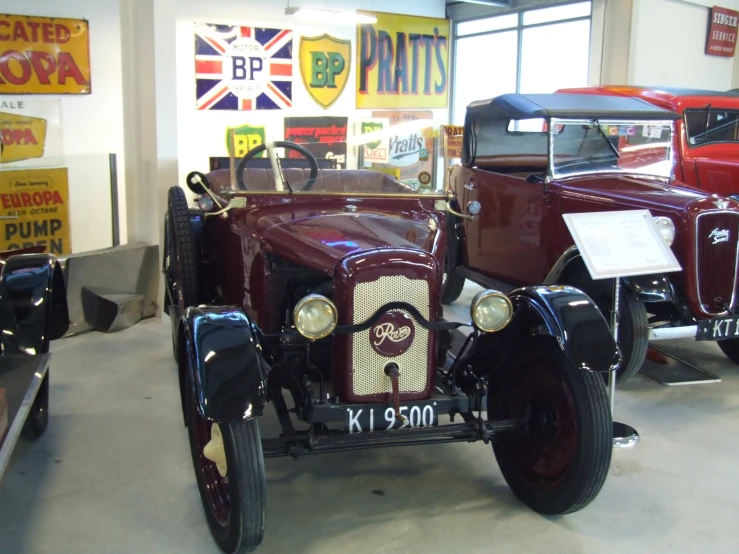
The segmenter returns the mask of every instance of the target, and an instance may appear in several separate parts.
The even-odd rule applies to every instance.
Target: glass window
[[[579,21],[555,24],[525,29],[523,30],[521,68],[520,92],[525,94],[536,93],[552,93],[561,88],[588,86],[589,59],[590,19]]]
[[[509,28],[516,27],[518,23],[518,14],[508,14],[500,16],[482,19],[461,22],[457,24],[457,35],[460,36],[501,30]]]
[[[686,110],[685,117],[688,141],[691,146],[699,146],[712,143],[727,142],[739,142],[739,111],[716,108],[697,110]]]
[[[456,43],[453,124],[463,125],[466,107],[473,101],[490,98],[507,93],[516,92],[517,38],[517,31],[511,31],[458,39]],[[480,59],[484,57],[485,61],[483,66]]]
[[[591,15],[591,1],[577,3],[541,9],[527,11],[523,13],[523,25],[532,25],[582,17],[587,17]]]

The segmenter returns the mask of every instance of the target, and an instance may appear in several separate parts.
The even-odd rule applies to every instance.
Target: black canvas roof
[[[556,93],[557,94],[505,94],[492,99],[473,102],[467,108],[467,116],[476,119],[498,119],[502,120],[558,117],[562,118],[611,119],[630,119],[672,120],[681,118],[677,113],[660,108],[638,98],[600,95]]]

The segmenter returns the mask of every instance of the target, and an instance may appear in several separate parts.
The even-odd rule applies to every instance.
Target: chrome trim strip
[[[695,239],[695,266],[696,288],[696,296],[701,309],[706,313],[713,316],[719,316],[730,315],[730,311],[725,311],[716,313],[706,310],[700,294],[700,274],[698,260],[699,251],[698,250],[698,221],[702,216],[725,213],[739,217],[739,213],[731,210],[711,210],[700,213],[696,216],[694,229]],[[739,269],[739,218],[735,229],[737,235],[734,241],[737,244],[735,258],[734,284],[730,304],[731,309],[735,307],[735,303],[737,288],[737,273]]]

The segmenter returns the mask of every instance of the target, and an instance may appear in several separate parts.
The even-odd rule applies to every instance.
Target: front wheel
[[[561,515],[577,511],[585,507],[597,496],[605,481],[611,461],[613,429],[607,394],[600,376],[576,367],[567,359],[551,338],[541,338],[509,364],[489,395],[488,414],[490,418],[525,419],[527,424],[524,430],[501,433],[493,438],[493,450],[503,475],[515,495],[536,512],[546,515]]]
[[[191,398],[188,404],[188,428],[192,458],[199,490],[209,528],[216,543],[226,554],[240,554],[253,551],[261,544],[264,533],[266,510],[266,481],[259,428],[256,419],[219,424],[208,421],[200,415],[195,406],[195,399]]]
[[[456,269],[456,256],[451,245],[447,250],[444,260],[444,272],[442,278],[442,304],[449,305],[456,301],[462,293],[466,279],[459,274]]]
[[[31,440],[36,440],[42,435],[48,426],[49,394],[49,374],[48,371],[44,378],[22,429],[21,433],[24,438]]]
[[[739,339],[731,339],[727,340],[723,340],[717,341],[719,347],[729,360],[735,364],[739,365]]]

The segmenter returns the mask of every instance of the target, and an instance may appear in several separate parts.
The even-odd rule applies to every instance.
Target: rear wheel
[[[172,299],[169,309],[169,313],[172,330],[172,340],[175,359],[177,356],[177,324],[179,319],[184,313],[188,306],[197,305],[199,288],[195,244],[190,225],[190,214],[185,193],[182,188],[176,186],[169,189],[168,198],[168,212],[165,219],[165,249],[164,270],[168,292]]]
[[[612,449],[612,422],[607,395],[600,376],[575,367],[563,354],[551,337],[537,340],[509,365],[489,395],[488,415],[492,418],[526,419],[526,430],[502,433],[493,437],[493,449],[503,475],[515,495],[536,512],[546,515],[562,515],[582,509],[594,499],[604,484],[610,464]]]
[[[266,481],[259,429],[256,419],[219,424],[208,421],[200,415],[196,408],[195,400],[192,396],[188,404],[188,430],[194,469],[206,517],[212,536],[220,548],[228,554],[239,554],[252,551],[257,548],[263,539],[266,513]]]
[[[739,364],[739,339],[731,339],[725,340],[717,341],[719,347],[729,360],[735,364]]]

